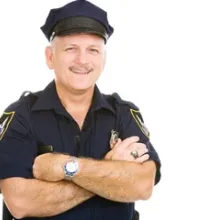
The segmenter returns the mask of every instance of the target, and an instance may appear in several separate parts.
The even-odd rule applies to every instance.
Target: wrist
[[[53,167],[54,165],[54,173],[55,171],[57,176],[58,174],[61,180],[64,179],[65,176],[63,171],[63,167],[65,163],[69,160],[70,156],[70,155],[63,154],[59,154],[59,156],[54,158]],[[56,154],[55,152],[54,154]]]
[[[66,160],[63,165],[63,179],[67,180],[72,181],[73,177],[78,174],[79,168],[79,160],[78,158],[73,156],[69,156]]]

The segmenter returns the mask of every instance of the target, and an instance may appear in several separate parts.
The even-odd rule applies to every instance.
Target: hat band
[[[77,16],[79,17],[72,17],[64,19],[57,23],[53,30],[52,34],[51,35],[50,40],[53,40],[54,37],[57,36],[67,35],[73,33],[84,33],[82,32],[89,33],[93,33],[99,35],[105,39],[107,42],[108,36],[107,31],[103,25],[99,22],[91,18],[87,17]]]

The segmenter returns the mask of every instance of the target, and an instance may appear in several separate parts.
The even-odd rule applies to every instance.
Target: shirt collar
[[[57,113],[70,117],[69,113],[66,110],[62,104],[58,96],[54,79],[43,91],[38,94],[38,98],[36,102],[34,104],[31,109],[31,111],[48,110],[54,109],[56,113]],[[107,100],[107,99],[99,90],[97,86],[98,85],[95,85],[93,99],[92,98],[92,103],[90,109],[92,111],[96,111],[100,109],[104,108],[116,114],[115,110],[114,109]]]
[[[97,86],[98,85],[95,85],[94,92],[94,94],[91,107],[91,111],[95,111],[100,109],[103,108],[109,110],[115,114],[116,114],[116,111],[115,110],[109,102],[106,95],[102,94]]]

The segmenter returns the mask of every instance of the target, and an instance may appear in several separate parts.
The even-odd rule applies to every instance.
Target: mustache
[[[69,70],[72,72],[89,72],[93,70],[93,68],[87,65],[82,65],[80,66],[73,66],[69,67]]]

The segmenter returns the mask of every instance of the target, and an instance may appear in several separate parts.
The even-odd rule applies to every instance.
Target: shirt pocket
[[[91,133],[92,137],[92,144],[90,150],[90,156],[93,158],[99,159],[103,159],[106,154],[110,151],[110,146],[109,142],[111,137],[111,131],[117,129],[116,126],[116,117],[108,112],[104,112],[100,111],[102,112],[98,112],[93,116],[92,125],[92,129]]]
[[[58,152],[62,152],[64,151],[61,136],[58,125],[58,122],[52,111],[45,111],[39,112],[40,111],[32,113],[33,125],[34,132],[35,138],[37,142],[38,148],[38,154],[46,153],[51,151]]]

